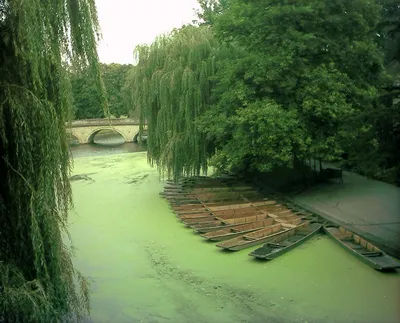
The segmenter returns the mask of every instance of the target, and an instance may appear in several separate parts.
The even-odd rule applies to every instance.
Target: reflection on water
[[[109,155],[125,153],[140,152],[146,151],[147,147],[145,143],[125,143],[123,137],[115,132],[111,132],[101,131],[95,136],[93,144],[88,144],[80,145],[76,140],[71,142],[70,150],[73,158],[92,156]]]

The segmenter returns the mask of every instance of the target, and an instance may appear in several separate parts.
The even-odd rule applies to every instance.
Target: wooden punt
[[[324,231],[344,248],[352,253],[356,257],[373,268],[380,271],[386,271],[395,270],[396,268],[400,268],[400,261],[391,257],[382,251],[371,243],[357,235],[351,231],[341,226],[324,226]]]
[[[321,230],[322,224],[318,223],[306,223],[304,226],[297,227],[293,230],[288,231],[274,237],[261,247],[251,252],[249,255],[259,259],[271,260],[289,251],[309,239],[314,235]]]
[[[261,215],[263,214],[268,217],[284,219],[291,217],[293,218],[297,218],[300,216],[293,214],[281,214],[278,212],[273,213],[275,214],[270,213],[266,210],[253,209],[246,212],[235,213],[225,214],[216,215],[215,213],[205,213],[207,212],[196,214],[190,214],[177,217],[187,225],[190,226],[197,224],[206,222],[210,223],[216,220],[225,220],[232,219],[245,218],[251,216]]]
[[[224,220],[233,219],[244,218],[250,216],[263,214],[263,213],[255,211],[256,212],[242,213],[236,214],[226,215],[219,217],[217,217],[213,215],[197,217],[187,218],[177,217],[184,223],[188,226],[191,226],[195,224],[206,223],[210,223],[215,221],[216,220]]]
[[[244,201],[240,203],[234,202],[236,203],[231,203],[223,205],[215,206],[209,205],[208,208],[212,211],[219,211],[236,209],[249,207],[260,206],[275,205],[277,204],[275,200],[263,200],[265,201],[254,202],[250,202]]]
[[[250,201],[242,201],[232,200],[221,202],[205,202],[199,199],[198,198],[197,203],[193,202],[189,204],[175,205],[170,206],[176,211],[184,212],[187,211],[194,211],[201,208],[206,207],[213,211],[222,211],[226,210],[228,211],[234,209],[239,209],[253,207],[269,206],[278,205],[275,201],[262,201],[258,200]]]
[[[235,178],[227,178],[229,177],[223,178],[219,178],[200,177],[196,178],[190,178],[181,180],[177,182],[171,181],[173,180],[168,180],[166,181],[166,185],[172,185],[170,186],[179,185],[210,185],[224,183],[234,183],[243,182],[242,180]]]
[[[195,225],[209,223],[211,223],[217,220],[214,216],[211,216],[207,217],[197,218],[187,219],[181,220],[185,225],[191,227],[189,226]]]
[[[183,221],[187,220],[188,219],[195,219],[209,217],[215,217],[212,213],[205,211],[206,212],[198,213],[187,214],[181,215],[177,215],[177,217]]]
[[[280,212],[278,211],[286,210],[282,205],[278,205],[274,204],[276,205],[257,205],[245,207],[241,207],[229,209],[221,210],[215,210],[215,208],[209,207],[207,207],[207,209],[217,216],[221,215],[225,215],[237,213],[246,213],[250,211],[259,210],[272,211],[270,212],[276,211]]]
[[[220,241],[234,238],[241,235],[261,229],[274,224],[275,220],[271,218],[268,218],[263,220],[234,226],[225,228],[219,230],[206,233],[201,235],[205,239],[213,241]]]
[[[223,241],[215,246],[228,250],[235,251],[243,249],[263,243],[272,238],[289,230],[293,230],[295,228],[299,225],[304,224],[299,217],[298,222],[293,224],[281,223],[275,224],[271,226],[246,234],[240,236],[229,240]]]
[[[232,227],[248,223],[264,220],[270,217],[264,214],[258,214],[260,215],[255,215],[241,218],[227,219],[224,220],[222,219],[209,222],[200,223],[189,225],[195,232],[200,233],[205,233],[218,230],[225,228]]]
[[[230,189],[224,190],[218,189],[220,190],[206,190],[174,191],[165,191],[159,194],[162,196],[169,199],[178,199],[195,197],[202,198],[211,198],[231,196],[233,195],[236,196],[240,194],[260,194],[253,189],[249,188],[243,189]]]
[[[197,195],[188,197],[177,197],[172,196],[172,197],[165,196],[163,197],[171,203],[180,205],[185,204],[189,204],[194,203],[200,199],[203,203],[224,202],[233,202],[238,200],[249,199],[254,199],[258,198],[259,199],[263,197],[261,194],[254,192],[245,192],[241,193],[237,192],[231,193],[233,194],[222,196],[223,195],[217,196],[201,196]]]
[[[188,217],[184,216],[180,217],[181,221],[188,224],[188,223],[192,224],[198,222],[205,222],[201,219],[209,218],[211,220],[223,220],[241,218],[262,214],[268,214],[262,210],[253,210],[243,213],[235,213],[220,215],[217,216],[213,214],[206,216],[204,213],[202,216]]]
[[[191,218],[198,218],[212,215],[213,216],[223,218],[228,218],[241,217],[254,214],[255,213],[259,213],[264,211],[268,212],[269,211],[276,211],[276,208],[271,208],[267,206],[260,206],[258,207],[254,207],[235,209],[230,210],[226,211],[213,211],[208,208],[204,208],[201,210],[194,212],[186,213],[176,212],[177,216],[183,220]],[[277,210],[284,210],[282,207]],[[280,214],[278,211],[274,213]]]
[[[217,189],[199,189],[181,190],[175,189],[177,190],[164,190],[164,192],[162,192],[162,195],[170,197],[179,196],[203,195],[224,195],[236,193],[260,193],[253,188],[248,186],[244,186],[242,187],[220,187]]]
[[[226,221],[244,218],[247,218],[253,216],[263,216],[268,217],[275,218],[276,222],[285,222],[300,218],[302,219],[309,220],[313,219],[308,216],[293,214],[286,213],[280,214],[278,211],[273,214],[268,212],[264,210],[255,210],[244,213],[238,213],[226,214],[217,216],[213,214],[209,215],[204,214],[199,217],[191,217],[187,218],[179,217],[181,221],[190,227],[197,225],[213,226],[217,221]]]
[[[205,204],[202,203],[201,204],[199,200],[197,203],[178,205],[171,205],[172,208],[176,211],[183,211],[181,212],[195,210],[201,208],[203,208]],[[235,201],[234,205],[235,203],[238,207],[245,207],[253,205],[261,205],[265,204],[265,199],[255,199],[257,200],[241,201]],[[223,202],[210,202],[205,205],[209,208],[225,206],[229,206],[233,205],[232,201],[227,201]]]

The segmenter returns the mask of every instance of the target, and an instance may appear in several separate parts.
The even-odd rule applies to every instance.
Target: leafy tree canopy
[[[251,150],[266,154],[258,160],[252,152],[246,157],[253,160],[253,166],[260,171],[265,169],[264,160],[279,160],[269,168],[280,165],[282,161],[279,157],[281,150],[275,149],[267,150],[253,139],[253,133],[241,133],[242,140],[238,140],[238,114],[242,116],[251,111],[250,107],[254,102],[273,101],[277,108],[301,121],[303,131],[291,131],[289,143],[285,145],[292,155],[301,159],[311,156],[330,157],[340,154],[342,138],[348,135],[342,126],[346,120],[373,103],[376,97],[376,87],[385,79],[382,70],[382,56],[375,43],[375,28],[379,20],[379,6],[370,1],[284,1],[252,1],[232,0],[228,9],[215,18],[214,31],[221,42],[227,43],[238,52],[237,56],[232,55],[224,61],[219,61],[217,65],[217,77],[219,81],[215,88],[215,106],[207,111],[206,122],[202,122],[204,132],[222,134],[217,151],[224,155],[229,155],[228,151],[243,151],[242,142],[252,142]],[[221,116],[227,117],[228,128],[221,132]],[[260,128],[267,123],[265,114],[259,120]],[[286,158],[287,165],[292,166],[294,159]],[[271,114],[271,123],[276,115]],[[288,118],[288,124],[295,124]]]
[[[73,97],[73,114],[76,119],[81,119],[102,118],[105,116],[102,104],[102,93],[96,85],[96,81],[90,69],[85,69],[76,71],[70,73]],[[127,74],[131,67],[131,65],[114,64],[100,64],[100,69],[102,78],[106,92],[106,97],[108,105],[108,112],[115,117],[126,116],[134,109],[124,98],[123,90],[126,80]]]

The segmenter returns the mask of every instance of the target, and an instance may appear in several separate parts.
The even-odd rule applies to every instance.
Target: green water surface
[[[84,274],[92,279],[92,321],[121,323],[134,322],[216,322],[354,322],[367,323],[400,322],[400,274],[381,274],[360,262],[325,236],[318,236],[294,250],[268,263],[256,261],[247,255],[255,247],[234,253],[223,252],[212,243],[208,243],[178,221],[166,202],[159,196],[162,186],[157,171],[147,165],[146,152],[104,156],[84,157],[74,159],[73,175],[87,174],[93,181],[81,180],[72,182],[75,209],[70,216],[70,229],[74,244],[77,248],[75,264]]]

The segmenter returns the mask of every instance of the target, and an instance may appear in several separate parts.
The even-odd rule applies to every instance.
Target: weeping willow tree
[[[138,64],[134,67],[129,79],[131,83],[133,104],[138,109],[142,125],[146,120],[148,124],[148,158],[151,165],[156,165],[163,176],[173,177],[175,180],[182,176],[198,175],[207,171],[207,141],[205,135],[199,132],[194,121],[210,104],[212,81],[211,79],[215,72],[215,56],[217,43],[208,27],[185,26],[179,30],[175,30],[170,34],[157,38],[155,42],[149,46],[138,46],[135,51],[136,59]]]
[[[89,307],[88,287],[86,279],[74,269],[71,260],[71,249],[63,243],[63,236],[67,231],[67,213],[71,203],[71,192],[68,176],[70,168],[65,126],[70,104],[69,87],[66,72],[65,62],[81,66],[92,65],[94,74],[99,76],[96,46],[98,31],[97,15],[94,0],[0,0],[0,200],[0,321],[13,322],[47,322],[74,321],[87,314]],[[102,81],[97,77],[99,87]]]

